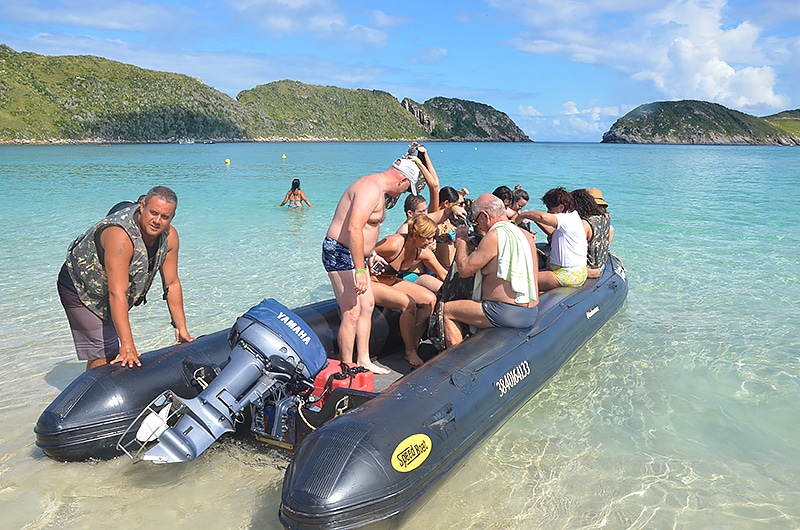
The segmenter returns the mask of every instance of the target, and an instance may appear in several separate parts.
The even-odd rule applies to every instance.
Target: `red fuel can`
[[[374,375],[372,372],[359,367],[356,363],[345,363],[339,360],[329,358],[327,364],[318,374],[315,379],[313,395],[318,396],[327,396],[327,393],[335,388],[350,388],[370,392],[374,392]],[[324,404],[324,399],[316,403],[320,407]]]

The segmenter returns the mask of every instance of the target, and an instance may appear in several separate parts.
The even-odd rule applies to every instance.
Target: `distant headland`
[[[400,141],[533,142],[505,113],[483,103],[439,96],[421,103],[405,98],[401,101],[386,91],[311,85],[291,80],[271,82],[240,92],[235,99],[187,75],[149,70],[94,56],[48,56],[16,51],[0,43],[0,144],[277,142],[342,141]],[[643,104],[616,121],[602,137],[602,143],[744,145],[800,145],[800,109],[758,118],[711,102],[684,100]]]
[[[437,96],[421,104],[405,97],[402,102],[386,91],[318,86],[288,80],[273,82],[240,92],[235,99],[189,76],[149,70],[93,56],[46,56],[25,52],[17,53],[5,44],[0,47],[0,143],[23,144],[61,143],[135,143],[287,141],[405,141],[413,139],[451,141],[531,142],[530,138],[504,113],[482,103]]]
[[[727,108],[721,105],[702,101],[685,100],[656,102],[639,106],[615,122],[602,139],[602,143],[647,144],[693,144],[716,145],[800,145],[800,110],[785,111],[777,114],[760,118]]]

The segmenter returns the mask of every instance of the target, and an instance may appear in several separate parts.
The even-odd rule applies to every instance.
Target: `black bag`
[[[428,337],[434,349],[438,352],[446,349],[443,320],[443,303],[452,300],[471,299],[474,283],[474,275],[467,278],[462,278],[458,275],[456,264],[453,263],[440,289],[437,293],[437,302],[434,311],[429,319],[428,332]]]

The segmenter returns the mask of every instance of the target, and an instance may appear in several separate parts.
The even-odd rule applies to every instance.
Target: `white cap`
[[[391,166],[398,171],[410,181],[410,190],[413,195],[418,195],[418,183],[420,180],[420,171],[415,162],[409,159],[397,159]],[[421,184],[424,186],[424,179]]]

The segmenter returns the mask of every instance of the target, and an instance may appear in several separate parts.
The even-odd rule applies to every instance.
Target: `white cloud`
[[[348,24],[347,18],[337,2],[330,0],[228,0],[228,4],[237,12],[242,19],[254,24],[265,31],[272,37],[279,37],[289,34],[309,33],[321,41],[342,43],[351,47],[380,47],[386,44],[388,36],[384,31],[359,24]],[[380,11],[372,11],[373,18],[379,26],[398,23]]]
[[[379,10],[374,10],[371,12],[373,20],[376,26],[381,27],[391,27],[406,24],[409,22],[409,18],[401,17],[391,16]]]
[[[519,114],[523,116],[532,116],[537,117],[542,115],[537,109],[532,106],[519,105]]]
[[[438,64],[448,56],[448,49],[437,47],[427,47],[421,49],[411,60],[416,64]]]
[[[577,115],[581,113],[578,111],[576,103],[573,101],[569,101],[564,103],[562,107],[564,115]]]
[[[197,15],[195,10],[181,6],[164,6],[153,3],[129,1],[125,2],[67,2],[58,7],[44,8],[33,2],[11,2],[3,7],[4,16],[19,22],[66,27],[88,28],[97,30],[139,32],[178,27],[188,19]]]
[[[539,112],[531,106],[519,106],[519,115],[515,117],[515,121],[535,140],[569,139],[573,141],[600,141],[602,134],[608,130],[614,122],[621,114],[619,107],[603,107],[592,105],[583,108],[573,101],[563,102],[561,112],[556,115],[545,115]]]
[[[564,0],[489,0],[492,7],[510,12],[528,28],[508,43],[523,52],[566,57],[573,61],[599,65],[621,72],[634,80],[649,82],[666,97],[672,99],[704,99],[746,111],[787,108],[791,103],[789,96],[776,92],[780,73],[776,67],[796,63],[800,45],[797,37],[763,36],[764,29],[741,15],[725,0],[674,0],[666,4],[652,0],[641,2],[630,0],[622,2]],[[791,12],[797,13],[798,9],[787,3]]]

